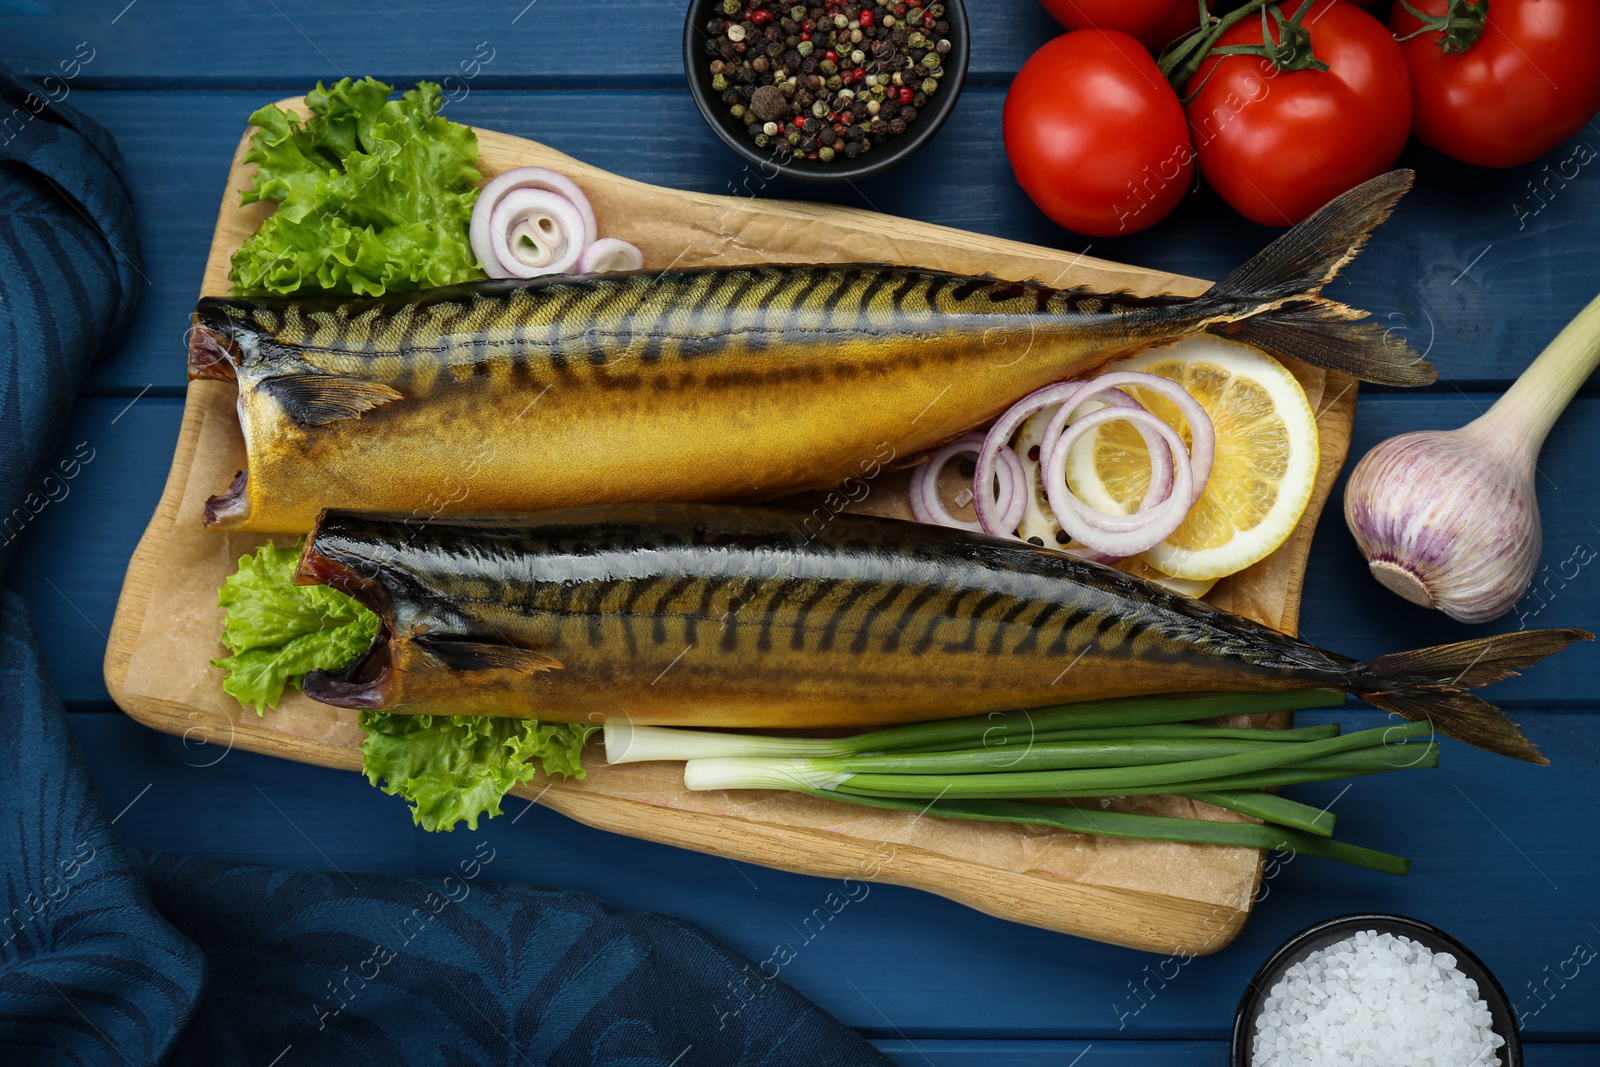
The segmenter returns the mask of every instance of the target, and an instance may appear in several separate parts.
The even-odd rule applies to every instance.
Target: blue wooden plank
[[[1229,1045],[1220,1041],[1091,1041],[933,1040],[911,1036],[872,1042],[881,1052],[905,1067],[969,1067],[980,1064],[986,1067],[1073,1067],[1081,1062],[1085,1067],[1102,1067],[1113,1064],[1129,1067],[1225,1067]]]
[[[73,80],[85,86],[129,88],[308,87],[316,81],[371,74],[392,82],[453,77],[474,88],[679,87],[684,83],[681,45],[684,3],[639,4],[636,0],[507,0],[503,3],[452,7],[444,18],[438,5],[419,0],[329,5],[307,0],[283,0],[267,5],[199,0],[136,4],[118,0],[104,5],[11,4],[0,10],[0,62],[37,78],[78,70],[62,61],[93,55]],[[1031,51],[1061,31],[1038,4],[1013,0],[967,0],[974,32],[971,68],[974,83],[1006,84]]]
[[[1226,1042],[1146,1041],[1024,1041],[990,1040],[959,1041],[900,1038],[874,1041],[873,1045],[904,1067],[968,1067],[977,1063],[989,1067],[1073,1067],[1080,1062],[1086,1067],[1116,1064],[1131,1067],[1225,1067],[1229,1050]],[[1600,1060],[1600,1049],[1593,1045],[1532,1043],[1524,1045],[1526,1067],[1591,1067]]]
[[[101,673],[106,642],[126,566],[164,486],[182,410],[181,400],[145,397],[79,401],[62,432],[50,469],[54,476],[41,480],[34,493],[43,503],[16,534],[15,524],[0,530],[0,537],[18,537],[18,551],[4,579],[29,603],[57,689],[67,701],[108,701]]]
[[[1275,231],[1241,221],[1205,189],[1188,199],[1174,216],[1148,232],[1119,239],[1084,239],[1049,223],[1016,186],[1000,146],[1001,89],[968,91],[939,137],[914,160],[887,175],[839,188],[772,180],[737,159],[714,139],[685,92],[473,92],[448,109],[453,118],[544,142],[585,161],[639,180],[698,191],[842,203],[1062,249],[1063,263],[1082,253],[1200,277],[1220,277],[1270,240]],[[1419,148],[1411,151],[1423,173],[1420,185],[1330,293],[1368,310],[1430,355],[1453,386],[1500,386],[1514,376],[1600,287],[1600,273],[1584,250],[1600,244],[1600,182],[1576,180],[1550,197],[1548,206],[1528,216],[1526,182],[1543,164],[1506,172],[1471,171]],[[121,344],[96,368],[91,389],[132,394],[153,382],[158,392],[176,393],[184,380],[182,337],[198,286],[233,147],[254,107],[286,93],[268,92],[82,92],[71,97],[119,138],[139,204],[149,286],[139,315]]]
[[[400,802],[369,787],[359,775],[309,767],[238,751],[190,746],[115,715],[76,713],[71,719],[109,810],[132,804],[117,826],[134,847],[195,851],[250,861],[442,877],[480,839],[497,849],[489,876],[588,892],[626,909],[667,911],[701,925],[760,962],[786,942],[795,954],[781,976],[847,1023],[882,1038],[974,1039],[995,1036],[1056,1041],[1223,1040],[1245,980],[1278,943],[1313,921],[1355,910],[1395,911],[1436,923],[1472,947],[1505,984],[1532,1040],[1600,1041],[1600,967],[1570,964],[1577,944],[1600,946],[1592,905],[1600,852],[1588,823],[1600,802],[1600,716],[1536,712],[1523,721],[1556,761],[1550,769],[1521,765],[1448,742],[1441,769],[1292,791],[1339,814],[1341,837],[1413,857],[1414,871],[1404,880],[1305,857],[1270,867],[1255,914],[1233,946],[1214,956],[1188,960],[1129,951],[1010,924],[924,893],[881,884],[808,936],[802,925],[831,889],[831,881],[769,870],[592,830],[517,800],[501,818],[450,834],[428,834],[414,828]],[[1369,712],[1340,717],[1353,730],[1385,721]]]

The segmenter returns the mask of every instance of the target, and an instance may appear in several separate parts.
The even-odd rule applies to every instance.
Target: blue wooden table
[[[902,168],[852,187],[816,188],[765,180],[726,151],[701,122],[682,83],[679,4],[625,0],[508,0],[456,11],[417,0],[342,5],[299,0],[5,0],[0,5],[0,63],[39,78],[76,66],[69,98],[118,138],[139,204],[146,287],[135,324],[100,362],[78,402],[60,450],[93,458],[28,529],[10,576],[31,605],[55,677],[104,798],[128,844],[307,867],[443,875],[482,838],[498,849],[492,876],[585,891],[624,908],[669,912],[700,924],[755,959],[768,957],[830,892],[831,883],[606,834],[517,803],[478,834],[428,835],[359,776],[195,745],[136,726],[109,703],[99,667],[123,571],[162,487],[180,420],[184,382],[183,340],[232,151],[253,108],[326,79],[371,74],[397,84],[454,77],[451,118],[532,138],[625,176],[680,188],[828,200],[988,233],[1202,277],[1217,277],[1271,237],[1203,191],[1152,232],[1092,242],[1051,225],[1014,185],[1000,147],[999,114],[1009,76],[1055,30],[1031,0],[970,0],[975,33],[970,81],[950,122],[931,146]],[[1236,943],[1213,958],[1170,960],[1007,924],[919,892],[879,885],[804,943],[782,977],[906,1064],[1221,1065],[1234,1006],[1249,974],[1280,940],[1312,921],[1353,910],[1397,910],[1437,924],[1471,945],[1498,975],[1521,1016],[1532,1067],[1600,1064],[1600,963],[1591,962],[1600,943],[1600,646],[1585,645],[1495,691],[1555,763],[1541,770],[1447,742],[1439,771],[1299,791],[1315,803],[1333,802],[1349,838],[1415,859],[1403,881],[1308,858],[1270,865],[1256,913]],[[1332,293],[1375,313],[1440,365],[1439,385],[1412,394],[1369,390],[1359,404],[1353,455],[1404,429],[1456,427],[1483,409],[1600,286],[1600,174],[1571,165],[1578,143],[1600,146],[1596,124],[1543,160],[1505,173],[1475,171],[1413,146],[1403,161],[1419,170],[1419,186]],[[1496,627],[1600,624],[1600,463],[1600,396],[1580,396],[1546,445],[1538,484],[1546,537],[1538,590]],[[1304,598],[1303,633],[1326,646],[1362,656],[1480,633],[1402,603],[1372,583],[1338,515],[1339,490],[1315,540]],[[1355,727],[1380,721],[1372,710],[1353,707],[1341,716]]]

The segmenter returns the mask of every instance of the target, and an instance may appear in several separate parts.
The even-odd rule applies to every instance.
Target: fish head
[[[234,300],[206,297],[199,301],[191,318],[191,325],[186,337],[188,352],[188,376],[191,380],[208,379],[237,382],[241,368],[260,346],[261,334],[250,304]]]
[[[504,631],[468,608],[476,601],[458,596],[459,553],[471,550],[460,536],[459,518],[448,524],[413,515],[324,510],[309,534],[294,576],[295,584],[323,584],[348,595],[378,615],[378,627],[371,647],[341,669],[312,671],[303,678],[302,690],[313,699],[339,707],[399,711],[454,707],[462,713],[514,713],[525,700],[518,697],[528,673],[558,669],[563,665],[547,653],[518,645]]]

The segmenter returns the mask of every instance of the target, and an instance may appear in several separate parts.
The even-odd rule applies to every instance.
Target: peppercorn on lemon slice
[[[1167,378],[1185,387],[1210,414],[1216,431],[1216,457],[1208,482],[1186,519],[1168,539],[1142,555],[1141,559],[1162,574],[1202,582],[1235,573],[1263,559],[1290,538],[1309,502],[1321,457],[1315,415],[1299,382],[1279,361],[1251,346],[1203,335],[1166,348],[1152,349],[1107,370],[1137,370]],[[1135,512],[1149,485],[1150,465],[1147,450],[1137,430],[1129,422],[1113,421],[1082,437],[1067,454],[1066,473],[1070,488],[1088,505],[1113,514]],[[1189,441],[1188,425],[1173,404],[1152,392],[1130,387],[1125,390]]]

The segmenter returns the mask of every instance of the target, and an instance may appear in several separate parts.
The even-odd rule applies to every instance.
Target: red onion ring
[[[1006,528],[1002,523],[1009,515],[987,488],[993,484],[1000,450],[1010,451],[1009,442],[1022,422],[1042,408],[1056,404],[1070,406],[1073,399],[1086,383],[1074,381],[1046,386],[1023,398],[1004,413],[988,431],[979,454],[974,475],[974,507],[983,532],[996,536],[1012,536],[1017,522]],[[1016,521],[1021,519],[1020,509]]]
[[[1040,445],[1040,472],[1051,509],[1062,530],[1083,546],[1072,553],[1097,562],[1111,562],[1146,550],[1166,539],[1181,525],[1201,493],[1215,460],[1215,430],[1204,407],[1178,383],[1142,372],[1117,371],[1092,380],[1055,383],[1027,395],[1002,414],[981,440],[973,482],[976,524],[956,519],[945,509],[937,494],[937,477],[944,464],[954,455],[971,453],[973,434],[941,449],[913,478],[912,507],[919,520],[1002,536],[1014,536],[1026,505],[1027,478],[1009,443],[1023,422],[1045,408],[1057,406]],[[1147,447],[1151,464],[1150,484],[1138,509],[1130,515],[1110,514],[1091,507],[1073,495],[1065,480],[1065,465],[1072,444],[1095,427],[1114,420],[1133,423]],[[1148,389],[1173,402],[1189,425],[1192,442],[1186,447],[1178,432],[1122,390],[1130,385]],[[1080,414],[1078,409],[1091,400],[1105,406]]]
[[[1044,470],[1055,450],[1070,418],[1085,402],[1096,400],[1107,406],[1141,411],[1145,410],[1139,403],[1112,385],[1103,390],[1094,390],[1088,386],[1078,394],[1072,409],[1064,405],[1048,423],[1040,448],[1040,470]],[[1151,482],[1140,505],[1140,512],[1164,501],[1171,492],[1174,462],[1172,452],[1166,440],[1150,429],[1141,420],[1132,420],[1145,443],[1151,464]],[[1085,520],[1090,525],[1099,525],[1099,510],[1091,509]]]
[[[491,253],[507,277],[528,278],[571,271],[584,247],[581,241],[583,220],[573,203],[558,194],[542,189],[520,188],[508,192],[495,206],[491,214],[489,236]]]
[[[1209,477],[1215,455],[1215,430],[1208,413],[1189,392],[1175,381],[1143,372],[1123,371],[1104,374],[1088,383],[1093,391],[1079,394],[1079,403],[1091,400],[1121,403],[1118,396],[1138,407],[1138,402],[1121,391],[1122,386],[1138,386],[1159,394],[1179,408],[1190,428],[1192,442],[1187,451],[1194,474],[1196,499]],[[1155,488],[1167,480],[1167,472],[1159,461],[1158,451],[1150,433],[1141,427],[1140,432],[1150,452],[1152,461],[1152,493],[1147,492],[1146,503],[1153,503],[1165,498],[1167,488]],[[1067,420],[1058,414],[1047,429],[1041,449],[1041,466],[1047,462],[1057,443]]]
[[[1041,461],[1041,474],[1045,481],[1047,498],[1058,523],[1068,535],[1094,551],[1124,557],[1148,550],[1167,538],[1181,525],[1197,497],[1192,463],[1179,435],[1163,420],[1142,408],[1104,407],[1075,420],[1059,439],[1047,466]],[[1065,462],[1072,443],[1097,426],[1110,421],[1129,421],[1144,425],[1162,438],[1173,457],[1173,488],[1162,501],[1129,515],[1112,515],[1087,507],[1072,494],[1065,481]]]
[[[491,180],[480,192],[474,206],[469,231],[470,246],[490,277],[530,276],[514,272],[514,267],[502,261],[496,249],[507,244],[502,228],[499,242],[492,239],[496,229],[493,217],[502,200],[509,194],[520,189],[542,190],[556,195],[569,202],[579,217],[580,225],[569,235],[569,242],[575,246],[575,253],[595,242],[598,235],[597,221],[592,206],[580,188],[569,177],[543,167],[519,167],[506,172]]]
[[[913,475],[910,502],[914,516],[922,522],[983,533],[982,523],[958,519],[946,509],[938,491],[938,478],[945,465],[953,458],[963,455],[978,456],[984,444],[984,437],[975,433],[964,436],[936,451]],[[997,483],[995,508],[1004,515],[1012,515],[1011,530],[1021,521],[1025,503],[1023,488],[1026,483],[1026,476],[1019,458],[1007,446],[991,479]]]
[[[642,251],[633,244],[614,238],[602,238],[587,245],[580,253],[574,271],[581,274],[643,269],[644,263]]]

